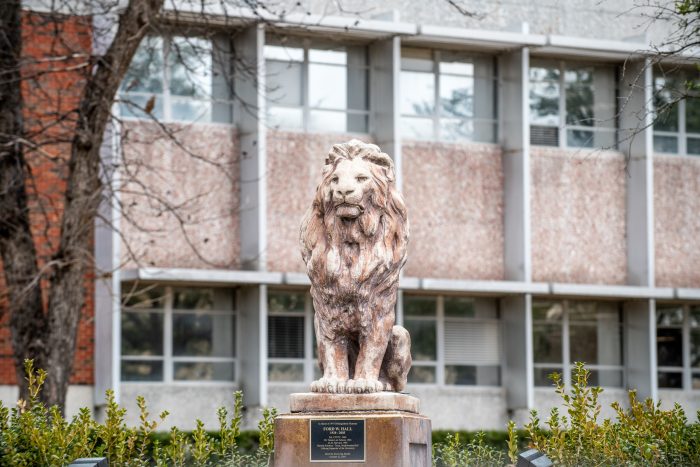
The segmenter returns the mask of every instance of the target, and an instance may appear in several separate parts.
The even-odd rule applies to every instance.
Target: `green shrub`
[[[165,439],[155,431],[168,415],[165,411],[152,421],[143,397],[136,398],[141,417],[139,427],[127,427],[124,421],[126,410],[117,404],[111,391],[107,392],[106,421],[101,424],[93,420],[88,409],[84,408],[70,421],[65,420],[57,407],[46,408],[37,397],[47,374],[42,370],[34,371],[32,362],[25,363],[30,395],[29,401],[19,401],[16,407],[9,409],[0,403],[0,465],[19,466],[63,466],[80,457],[108,457],[110,465],[129,466],[210,466],[269,466],[273,450],[274,409],[265,409],[259,425],[259,433],[254,443],[251,434],[243,435],[240,429],[242,405],[242,393],[235,392],[233,411],[230,415],[225,407],[218,409],[219,430],[213,434],[204,430],[202,422],[198,420],[196,429],[188,434],[173,427]]]

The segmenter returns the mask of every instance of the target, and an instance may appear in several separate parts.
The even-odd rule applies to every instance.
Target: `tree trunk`
[[[1,75],[0,80],[0,249],[9,296],[10,324],[20,397],[27,399],[27,389],[23,366],[24,359],[33,358],[37,367],[48,368],[47,337],[47,325],[43,308],[36,249],[30,228],[28,202],[26,189],[27,167],[21,140],[23,130],[20,61],[22,47],[21,30],[21,0],[9,0],[0,7],[0,64]]]

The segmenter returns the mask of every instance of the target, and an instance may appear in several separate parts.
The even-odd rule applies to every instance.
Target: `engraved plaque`
[[[365,419],[322,419],[316,420],[310,419],[310,462],[365,462]]]

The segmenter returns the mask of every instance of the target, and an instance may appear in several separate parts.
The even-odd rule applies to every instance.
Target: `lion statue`
[[[370,393],[382,391],[401,391],[405,386],[411,364],[410,337],[406,329],[395,324],[395,307],[400,269],[405,264],[409,230],[406,207],[396,187],[393,161],[375,145],[353,140],[346,143],[334,145],[325,161],[322,178],[311,207],[303,219],[300,234],[301,251],[311,282],[311,294],[315,310],[314,323],[322,377],[311,384],[312,392],[345,393]]]

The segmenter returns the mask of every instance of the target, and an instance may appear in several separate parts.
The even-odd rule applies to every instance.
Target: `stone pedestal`
[[[431,467],[431,421],[426,417],[418,414],[419,406],[417,398],[403,394],[391,393],[363,394],[328,394],[302,393],[290,395],[291,413],[280,415],[275,422],[275,467],[339,465],[358,466],[392,466]]]

